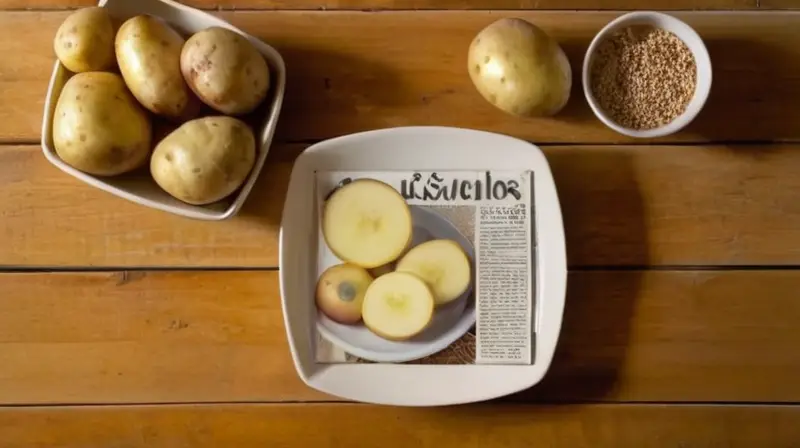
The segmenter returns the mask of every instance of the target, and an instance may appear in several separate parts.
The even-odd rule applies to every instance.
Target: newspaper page
[[[322,363],[493,364],[534,364],[536,254],[533,194],[533,171],[317,171],[315,188],[319,222],[317,254],[316,322],[316,361]],[[387,264],[373,267],[360,254],[383,254],[385,250]],[[391,242],[410,234],[410,241],[402,248]],[[421,282],[428,289],[411,289]],[[402,290],[417,292],[402,295]],[[350,230],[349,226],[367,226]],[[414,277],[408,284],[408,274]]]

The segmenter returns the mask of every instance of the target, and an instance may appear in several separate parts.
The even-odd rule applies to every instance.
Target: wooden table
[[[784,10],[800,6],[797,0],[191,0],[189,4],[210,10],[279,48],[289,65],[288,90],[276,142],[257,186],[240,217],[221,223],[192,221],[141,207],[88,187],[50,166],[38,146],[44,96],[53,61],[51,41],[68,8],[91,5],[91,0],[0,0],[0,266],[0,445],[4,447],[145,447],[386,446],[643,447],[800,447],[800,47],[800,13]],[[570,270],[565,320],[556,359],[544,382],[530,391],[488,404],[438,409],[405,409],[345,403],[305,387],[293,369],[283,327],[277,276],[277,234],[288,177],[295,155],[313,141],[357,131],[403,125],[456,125],[505,133],[541,143],[553,168],[564,212]],[[698,120],[683,133],[653,142],[634,141],[609,131],[590,113],[577,80],[567,110],[553,119],[517,119],[498,112],[475,92],[465,71],[466,49],[475,32],[500,16],[522,16],[540,25],[562,42],[577,74],[590,37],[620,11],[639,8],[705,11],[677,11],[706,38],[715,70],[710,101]],[[614,11],[588,11],[601,5]]]

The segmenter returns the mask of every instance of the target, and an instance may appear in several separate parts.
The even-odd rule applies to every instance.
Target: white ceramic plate
[[[350,354],[366,359],[378,362],[405,362],[425,357],[444,349],[464,335],[475,323],[475,310],[472,293],[472,285],[467,291],[451,303],[437,309],[429,327],[419,335],[407,341],[397,342],[387,340],[376,335],[363,325],[342,325],[328,318],[321,312],[317,313],[317,328],[323,337]],[[419,206],[410,206],[414,227],[413,246],[431,239],[451,239],[457,241],[473,261],[474,259],[474,247],[466,237],[459,232],[453,224],[441,215]],[[324,259],[323,269],[342,262],[331,254]]]
[[[270,91],[265,101],[266,105],[258,109],[266,112],[258,129],[254,129],[258,150],[254,166],[241,188],[227,198],[209,205],[191,205],[173,198],[164,191],[148,176],[125,175],[110,177],[95,176],[76,169],[64,162],[55,151],[52,135],[54,111],[63,86],[72,75],[57,59],[54,65],[45,102],[42,127],[42,150],[47,160],[64,172],[92,186],[141,205],[190,218],[206,220],[222,220],[232,217],[239,211],[253,187],[265,162],[275,130],[282,105],[285,89],[286,71],[283,59],[274,48],[213,15],[170,0],[101,0],[98,5],[106,8],[113,18],[125,19],[141,14],[148,14],[163,19],[186,37],[207,27],[217,26],[229,29],[242,35],[249,40],[264,57],[270,68],[272,78]]]
[[[279,240],[280,286],[285,325],[295,367],[302,380],[312,388],[346,399],[372,403],[411,406],[432,406],[482,401],[514,393],[529,388],[541,380],[550,366],[560,332],[566,289],[566,256],[563,225],[556,188],[546,159],[538,147],[522,140],[482,131],[441,127],[404,127],[365,132],[336,138],[313,145],[300,155],[294,165],[284,206]],[[315,348],[317,317],[313,301],[317,270],[317,249],[318,233],[314,172],[319,170],[524,170],[534,170],[533,201],[536,211],[536,306],[534,312],[534,363],[530,365],[484,365],[324,364],[315,362]]]

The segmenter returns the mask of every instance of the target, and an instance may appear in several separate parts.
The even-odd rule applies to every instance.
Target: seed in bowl
[[[696,85],[697,71],[693,54],[686,44],[673,33],[656,27],[639,25],[618,30],[598,45],[590,73],[590,86],[592,93],[599,105],[618,125],[637,130],[652,129],[666,125],[683,113],[694,95]]]

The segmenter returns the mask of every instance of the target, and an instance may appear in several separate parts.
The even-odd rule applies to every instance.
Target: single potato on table
[[[471,42],[468,54],[468,72],[473,83],[481,95],[489,102],[504,112],[518,116],[549,116],[558,113],[568,102],[572,82],[569,62],[558,43],[539,28],[525,20],[514,18],[503,18],[484,28]]]
[[[162,19],[147,15],[140,15],[131,18],[124,22],[117,33],[115,41],[116,56],[120,71],[127,85],[133,94],[142,105],[155,114],[175,121],[183,122],[199,115],[201,104],[184,80],[180,72],[180,53],[185,40],[181,35]]]
[[[57,102],[53,122],[53,138],[56,154],[69,165],[84,172],[101,176],[118,175],[132,170],[144,164],[150,153],[152,137],[152,125],[146,112],[130,93],[119,75],[107,72],[77,73],[66,82]]]
[[[255,162],[256,144],[252,130],[242,120],[225,116],[213,116],[194,119],[183,124],[158,143],[152,155],[150,165],[151,175],[159,186],[173,197],[189,204],[200,205],[212,203],[227,197],[244,183]]]
[[[112,68],[115,62],[114,47],[115,30],[112,20],[104,7],[86,7],[78,10],[67,17],[57,30],[54,42],[54,50],[59,61],[69,70],[76,73],[107,70]]]
[[[266,97],[270,83],[270,75],[269,68],[263,56],[245,37],[233,31],[219,27],[212,27],[192,35],[183,47],[180,58],[180,64],[182,75],[192,90],[204,103],[218,111],[230,115],[242,115],[253,111]]]

